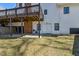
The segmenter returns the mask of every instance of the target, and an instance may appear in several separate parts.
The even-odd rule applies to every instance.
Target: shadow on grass
[[[11,34],[2,34],[4,35],[0,35],[0,39],[16,39],[24,36],[26,34],[15,34],[9,35]]]
[[[43,46],[37,50],[33,53],[33,55],[37,55],[35,54],[37,53],[43,49],[47,47],[54,49],[66,50],[71,52],[71,49],[70,48],[60,47],[48,46],[52,43],[51,39],[49,44],[38,44],[39,46]],[[59,43],[63,44],[64,43],[58,42]]]
[[[50,41],[49,39],[49,44],[48,45],[44,44],[37,44],[41,46],[42,46],[42,47],[35,51],[33,54],[34,55],[38,52],[40,51],[52,43],[51,39]]]
[[[51,41],[51,42],[55,42],[59,44],[71,45],[72,44],[70,44],[63,42],[58,41],[51,39],[47,39]]]
[[[47,47],[54,49],[66,50],[71,52],[71,49],[67,48],[59,47],[55,47],[43,44],[37,44],[41,46],[43,46],[37,50],[33,53],[33,55],[37,55],[35,54],[37,53],[43,49]]]
[[[33,39],[30,41],[28,40],[25,48],[24,51],[19,54],[20,56],[24,56],[22,55],[24,54],[27,49],[28,51],[29,44],[30,44],[36,40],[34,39]],[[23,44],[22,43],[22,45],[23,45]],[[19,46],[19,48],[20,48],[20,47]],[[26,54],[27,54],[27,53],[26,52]]]
[[[72,45],[64,42],[56,41],[52,41],[57,43],[60,44],[70,45]]]
[[[19,37],[0,37],[0,40],[5,39],[3,40],[8,39],[17,39]]]
[[[56,49],[66,50],[70,50],[71,52],[71,49],[70,48],[60,47],[56,47],[43,44],[38,44],[45,47],[55,48]]]

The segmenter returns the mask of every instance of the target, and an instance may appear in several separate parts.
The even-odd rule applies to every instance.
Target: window
[[[5,24],[1,24],[2,27],[5,27]]]
[[[31,3],[25,3],[25,6],[31,6]]]
[[[45,15],[47,15],[47,9],[45,9],[44,12]]]
[[[69,14],[69,7],[64,7],[64,14]]]
[[[19,7],[22,7],[22,3],[19,3]]]
[[[54,30],[58,31],[59,29],[59,23],[55,23],[54,26]]]

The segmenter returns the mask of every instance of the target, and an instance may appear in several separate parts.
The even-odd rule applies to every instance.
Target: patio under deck
[[[21,34],[23,34],[23,29],[24,31],[23,26],[23,22],[26,21],[38,21],[39,24],[41,20],[42,22],[44,17],[40,4],[36,4],[36,5],[27,6],[23,7],[15,8],[3,10],[0,10],[0,24],[3,23],[9,23],[10,25],[9,24],[10,35],[14,34],[12,32],[12,22],[21,22]]]

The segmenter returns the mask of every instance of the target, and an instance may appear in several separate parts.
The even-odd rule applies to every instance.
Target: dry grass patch
[[[23,43],[23,40],[17,39],[7,39],[3,40],[0,40],[0,47],[10,47],[17,46]]]
[[[23,38],[9,39],[4,39],[0,40],[0,55],[10,55],[8,56],[15,55],[19,55],[28,56],[26,55],[31,56],[40,56],[38,55],[43,56],[61,56],[59,55],[63,56],[66,55],[64,56],[68,55],[66,56],[72,55],[72,49],[74,40],[74,36],[59,36],[55,37],[49,36],[50,37],[46,36],[43,36],[43,37],[39,39],[40,38]]]
[[[60,36],[56,37],[44,37],[39,39],[35,39],[29,44],[28,45],[26,50],[24,54],[25,55],[45,55],[43,56],[48,55],[53,55],[51,56],[56,55],[66,55],[64,56],[68,55],[72,55],[72,50],[73,46],[74,36]]]

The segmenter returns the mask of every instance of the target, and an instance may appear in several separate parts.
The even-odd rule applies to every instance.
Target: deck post
[[[10,25],[10,36],[12,36],[12,19],[10,17],[10,23],[9,21]]]
[[[38,22],[39,30],[38,29],[39,33],[39,35],[38,33],[40,39],[40,2],[39,4],[39,18]]]
[[[23,18],[20,18],[21,22],[21,34],[23,34]]]

